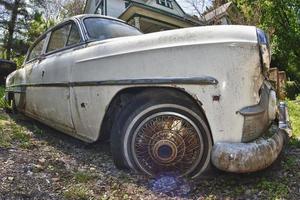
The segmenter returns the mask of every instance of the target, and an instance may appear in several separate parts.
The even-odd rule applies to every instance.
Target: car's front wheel
[[[139,95],[126,105],[117,118],[116,122],[113,127],[111,141],[112,154],[115,162],[118,167],[128,166],[151,176],[172,172],[180,176],[187,176],[194,177],[199,175],[206,169],[209,164],[212,143],[209,129],[201,112],[196,104],[186,97],[180,97],[160,91],[154,94],[150,93],[144,93]]]

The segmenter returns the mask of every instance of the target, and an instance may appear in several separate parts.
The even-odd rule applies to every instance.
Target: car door
[[[31,116],[32,117],[39,119],[39,109],[40,107],[39,102],[39,98],[40,94],[39,93],[42,88],[37,86],[41,86],[42,82],[41,73],[41,68],[39,67],[40,61],[40,57],[43,53],[46,45],[47,35],[45,34],[39,39],[35,42],[28,52],[24,67],[23,69],[25,73],[24,75],[25,79],[25,88],[21,89],[26,92],[21,94],[25,95],[25,102],[23,106],[19,106],[19,109],[24,110],[26,114]]]
[[[42,86],[39,90],[39,95],[38,99],[39,103],[39,107],[38,114],[43,117],[44,121],[55,128],[71,134],[74,132],[74,125],[73,125],[70,107],[70,83],[69,85],[72,63],[74,62],[73,51],[80,47],[81,41],[81,37],[77,25],[74,21],[69,21],[59,25],[50,32],[48,44],[46,48],[45,53],[40,59],[41,60],[38,67],[40,68],[40,75],[42,82]]]

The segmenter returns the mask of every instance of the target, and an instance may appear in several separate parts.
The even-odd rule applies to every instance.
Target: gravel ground
[[[292,145],[289,145],[274,165],[263,171],[255,173],[239,175],[222,172],[215,170],[213,174],[196,180],[182,179],[176,178],[171,175],[151,178],[128,171],[116,169],[113,163],[108,142],[100,142],[92,144],[85,143],[56,131],[22,115],[13,115],[9,116],[0,110],[0,199],[128,199],[299,199],[300,193],[300,148],[299,141],[294,140]]]

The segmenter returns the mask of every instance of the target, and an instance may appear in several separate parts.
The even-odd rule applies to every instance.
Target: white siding
[[[125,1],[123,0],[107,0],[107,15],[109,16],[116,17],[116,18],[120,16],[125,10]]]
[[[88,0],[85,10],[85,13],[93,14],[95,12],[96,8],[95,3],[96,5],[95,0]]]
[[[118,18],[125,10],[125,1],[123,0],[107,0],[107,15],[110,16]],[[185,17],[185,15],[180,8],[174,1],[172,2],[173,8],[173,9],[160,5],[156,3],[156,0],[151,0],[147,1],[141,0],[132,0],[134,1],[148,5],[152,7],[154,7],[167,12],[170,13],[174,14],[178,16]],[[86,7],[85,13],[94,13],[96,9],[96,3],[97,1],[101,2],[98,0],[89,0],[87,4],[87,9]]]
[[[181,17],[184,17],[185,16],[181,9],[178,6],[174,1],[172,1],[173,9],[160,5],[156,3],[156,0],[150,0],[152,1],[148,1],[147,4],[150,6],[157,8],[161,10],[163,10],[170,13],[177,15]]]

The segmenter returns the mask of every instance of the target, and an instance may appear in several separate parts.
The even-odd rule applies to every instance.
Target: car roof
[[[50,32],[54,29],[63,24],[66,22],[70,21],[74,21],[78,20],[80,21],[84,19],[84,18],[95,17],[107,19],[118,21],[122,23],[128,24],[125,21],[112,17],[102,15],[98,14],[80,14],[82,15],[78,15],[67,18],[63,20],[57,24],[51,27],[47,30],[35,40],[33,44],[30,48],[29,50],[39,41],[43,38]]]
[[[67,18],[61,21],[57,24],[51,27],[47,30],[35,40],[33,44],[32,44],[28,50],[28,52],[31,51],[31,50],[36,44],[37,43],[41,40],[46,37],[47,34],[55,29],[61,25],[69,21],[81,21],[86,18],[93,17],[95,17],[107,19],[114,20],[128,25],[131,26],[124,21],[117,18],[106,16],[98,14],[80,14],[82,15],[78,15]],[[27,56],[28,56],[27,54],[26,58],[27,60]]]
[[[71,19],[78,19],[80,20],[84,18],[91,17],[98,17],[102,18],[115,20],[121,22],[126,23],[126,22],[117,18],[112,17],[108,16],[106,16],[98,14],[80,14],[82,15],[78,15],[68,18]],[[67,18],[66,20],[68,20]]]

